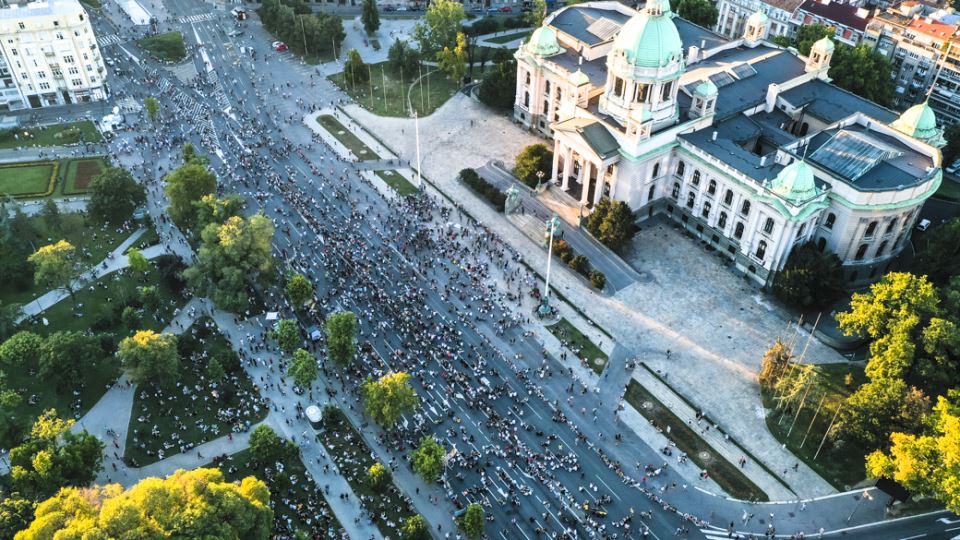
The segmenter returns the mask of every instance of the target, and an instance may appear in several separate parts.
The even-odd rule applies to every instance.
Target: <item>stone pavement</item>
[[[499,48],[515,50],[521,45],[526,38],[528,32],[532,30],[531,28],[517,28],[513,29],[505,30],[483,35],[477,37],[477,45],[492,48]],[[500,43],[489,41],[492,38],[508,35],[513,35],[520,34],[516,39],[505,43]]]
[[[9,163],[60,159],[67,158],[76,158],[88,156],[102,156],[107,154],[109,150],[105,144],[96,143],[67,146],[25,147],[13,149],[0,149],[0,163]]]
[[[77,213],[85,211],[89,200],[89,196],[72,196],[74,197],[58,198],[53,199],[61,213]],[[46,199],[37,200],[15,201],[20,210],[27,216],[39,215],[43,210]],[[11,215],[15,212],[15,207],[10,207],[8,211]]]

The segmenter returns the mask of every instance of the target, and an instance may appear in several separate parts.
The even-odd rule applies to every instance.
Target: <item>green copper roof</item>
[[[534,54],[543,57],[559,54],[562,50],[558,42],[556,34],[554,30],[548,26],[544,25],[534,31],[527,45],[529,51]]]
[[[631,18],[623,27],[614,42],[614,51],[624,53],[628,62],[638,67],[655,68],[664,66],[676,59],[682,59],[683,46],[677,29],[670,16],[669,3],[664,0],[652,9],[649,5],[656,2],[652,0],[645,10]],[[657,8],[662,9],[658,15]]]
[[[821,50],[826,53],[834,53],[835,46],[832,40],[825,36],[819,40],[814,43],[812,47],[817,48]]]
[[[718,89],[714,83],[708,78],[705,78],[695,89],[695,94],[706,97],[717,95]]]
[[[590,83],[589,77],[580,69],[579,69],[570,76],[570,82],[578,87]]]
[[[751,24],[764,25],[767,23],[768,19],[767,15],[761,11],[757,11],[751,15],[748,19],[747,24]]]
[[[905,134],[928,143],[935,146],[941,146],[944,144],[941,130],[937,129],[936,115],[926,101],[913,106],[906,110],[898,119],[891,123],[891,127]]]
[[[785,167],[770,184],[770,190],[781,197],[795,204],[805,201],[816,196],[817,192],[812,168],[802,160],[798,160]]]

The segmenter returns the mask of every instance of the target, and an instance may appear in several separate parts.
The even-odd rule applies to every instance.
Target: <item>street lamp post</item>
[[[536,191],[541,191],[542,187],[543,178],[546,174],[541,170],[536,171],[536,175],[538,179],[538,183],[536,187]]]
[[[414,112],[416,143],[417,174],[417,184],[418,189],[422,192],[423,191],[422,178],[421,168],[420,149],[419,134],[418,121],[418,115],[416,111]]]
[[[867,490],[864,490],[860,499],[847,519],[846,522],[849,523],[857,510],[863,504],[864,500],[874,500],[870,494]]]
[[[542,297],[542,301],[538,311],[542,317],[546,317],[552,313],[552,309],[549,304],[551,267],[552,259],[552,245],[554,237],[560,226],[560,219],[555,215],[546,221],[547,230],[546,235],[548,238],[548,256],[544,291]]]

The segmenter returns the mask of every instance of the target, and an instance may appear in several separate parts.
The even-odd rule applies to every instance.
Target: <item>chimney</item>
[[[717,139],[718,132],[715,130],[712,132],[711,141],[716,141]]]
[[[760,165],[760,167],[764,167],[766,164],[767,156],[765,155],[763,156],[761,156]]]

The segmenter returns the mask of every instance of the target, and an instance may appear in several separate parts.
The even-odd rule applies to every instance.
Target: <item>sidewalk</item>
[[[57,198],[52,199],[56,204],[61,213],[77,213],[85,211],[90,197],[88,196],[71,196],[73,197]],[[15,201],[17,206],[25,215],[30,216],[38,215],[42,213],[46,199],[37,200]],[[11,216],[17,207],[10,207],[9,212]]]

